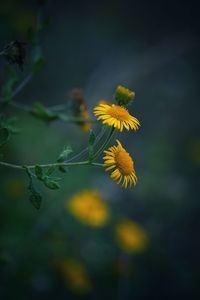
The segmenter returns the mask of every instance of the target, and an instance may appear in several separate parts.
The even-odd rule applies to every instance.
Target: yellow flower
[[[115,95],[115,99],[119,105],[126,105],[130,103],[135,97],[135,92],[128,89],[120,85],[116,88]]]
[[[57,263],[57,267],[63,276],[64,279],[66,283],[73,292],[80,294],[85,294],[91,291],[92,287],[89,277],[85,268],[82,264],[75,260],[69,259]]]
[[[67,207],[72,214],[82,222],[91,226],[99,227],[103,226],[107,223],[109,215],[108,209],[107,205],[103,201],[100,195],[97,191],[84,191],[74,195],[67,203]]]
[[[143,250],[146,247],[148,239],[146,233],[142,227],[138,224],[130,220],[126,219],[117,224],[115,230],[116,240],[120,248],[127,252],[139,252]]]
[[[122,187],[127,188],[129,184],[130,188],[131,187],[133,183],[135,185],[137,181],[137,178],[135,173],[134,164],[133,160],[127,151],[122,147],[121,143],[117,140],[117,146],[113,146],[104,152],[106,155],[103,157],[104,161],[104,166],[107,167],[106,170],[107,171],[114,169],[111,174],[111,178],[115,181],[121,182]]]
[[[113,127],[119,130],[122,131],[124,127],[128,130],[135,130],[135,131],[139,128],[140,124],[140,122],[134,117],[130,115],[127,109],[121,106],[113,104],[99,104],[101,105],[97,105],[94,109],[94,116],[98,116],[98,120],[102,120],[103,124],[106,124],[110,126],[115,126]]]

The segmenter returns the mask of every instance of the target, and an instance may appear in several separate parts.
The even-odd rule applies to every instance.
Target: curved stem
[[[97,154],[95,154],[93,159],[96,159],[99,155],[105,148],[109,142],[114,132],[114,129],[116,128],[112,127],[109,135],[106,140],[100,148],[96,153]]]
[[[103,167],[103,164],[99,163],[92,162],[91,165],[99,167]]]
[[[81,157],[86,153],[88,152],[88,147],[86,147],[86,148],[82,150],[82,151],[74,156],[65,162],[69,162],[73,160]],[[103,136],[106,130],[106,128],[104,127],[102,127],[101,130],[97,136],[95,141],[94,146],[96,146]]]
[[[12,95],[12,97],[15,97],[26,85],[30,82],[33,77],[33,75],[31,72],[17,87],[13,92]]]

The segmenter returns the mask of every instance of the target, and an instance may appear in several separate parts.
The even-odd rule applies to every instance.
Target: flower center
[[[117,119],[117,120],[124,121],[128,121],[129,119],[129,115],[128,111],[124,108],[120,106],[116,105],[113,105],[109,108],[108,113],[109,115]]]
[[[131,174],[134,170],[134,166],[133,161],[129,154],[124,150],[120,150],[117,154],[116,152],[115,158],[117,166],[120,170],[123,175],[127,175]]]

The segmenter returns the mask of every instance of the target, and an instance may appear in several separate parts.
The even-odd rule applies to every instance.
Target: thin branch
[[[16,88],[13,92],[12,95],[12,99],[21,92],[22,89],[30,82],[33,77],[33,75],[31,72]],[[7,104],[9,104],[9,105],[26,112],[30,113],[32,112],[32,108],[28,106],[13,100]],[[73,123],[74,122],[82,122],[86,121],[86,120],[80,117],[70,117],[62,115],[60,119],[62,119],[62,121]],[[57,112],[55,111],[60,112],[66,110],[67,106],[66,104],[62,104],[58,105],[47,107],[47,110]],[[87,120],[88,122],[93,123],[97,123],[97,120],[94,120],[90,119],[92,120]],[[2,101],[2,103],[4,102],[3,98],[0,98],[0,104]]]
[[[17,87],[13,92],[12,94],[12,98],[14,98],[26,85],[30,82],[33,77],[33,74],[32,73],[28,75]]]
[[[89,163],[89,161],[83,161],[81,162],[65,163],[58,163],[42,164],[38,164],[38,166],[40,166],[42,168],[57,167],[61,166],[65,167],[79,165],[88,165]],[[35,165],[27,165],[23,166],[24,165],[18,165],[4,162],[0,161],[0,165],[7,167],[18,169],[24,170],[25,166],[26,166],[26,168],[30,169],[34,169],[35,167]]]
[[[11,96],[11,98],[13,98],[19,93],[20,93],[23,88],[30,82],[33,77],[32,73],[31,75],[30,73],[16,88],[13,92]],[[30,111],[30,108],[29,107],[22,104],[16,102],[12,100],[10,103],[7,103],[10,105],[25,111],[28,112]],[[0,98],[0,103],[4,103],[4,99],[2,98]]]
[[[86,154],[88,151],[88,147],[87,147],[84,149],[79,153],[67,160],[66,162],[69,162],[75,159],[80,158],[78,159],[83,158],[84,154]],[[97,146],[98,143],[102,138],[106,130],[106,127],[101,127],[101,130],[99,134],[98,132],[98,134],[95,141],[94,146]]]

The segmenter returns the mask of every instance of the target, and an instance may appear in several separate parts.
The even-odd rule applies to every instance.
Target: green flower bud
[[[129,104],[135,97],[135,92],[128,89],[120,85],[118,86],[117,87],[115,93],[115,99],[118,104],[122,106],[125,106]]]

